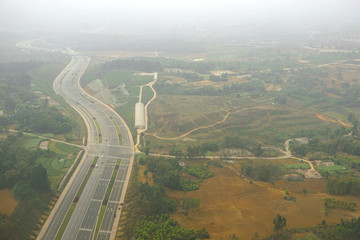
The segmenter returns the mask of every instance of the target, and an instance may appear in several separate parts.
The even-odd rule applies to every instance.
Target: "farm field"
[[[305,180],[302,182],[289,182],[282,180],[278,180],[273,184],[254,181],[252,184],[245,180],[240,178],[238,171],[231,165],[224,165],[224,168],[211,168],[214,172],[214,177],[204,180],[200,185],[200,189],[196,191],[186,193],[186,197],[195,197],[200,199],[201,203],[199,208],[190,211],[186,217],[183,213],[177,213],[170,215],[176,220],[184,226],[199,229],[205,227],[209,232],[212,239],[225,239],[234,234],[241,239],[252,239],[256,231],[260,238],[269,237],[273,232],[273,220],[277,213],[286,217],[288,228],[314,227],[325,218],[327,224],[334,224],[340,221],[340,218],[349,219],[360,215],[360,209],[357,207],[355,211],[332,209],[326,217],[324,213],[324,200],[329,197],[341,200],[354,201],[359,206],[360,202],[359,198],[352,196],[332,196],[327,193],[324,180]],[[291,195],[296,197],[296,202],[286,201],[283,199],[285,189],[287,189]],[[169,196],[179,199],[184,198],[184,193],[180,191],[168,191]],[[307,189],[307,194],[303,193],[303,188]]]
[[[40,163],[46,168],[50,183],[51,189],[56,190],[59,184],[63,177],[72,165],[74,162],[79,152],[79,148],[62,143],[50,141],[46,146],[46,147],[52,154],[37,159],[37,163]],[[26,149],[33,150],[39,148],[42,142],[48,142],[46,139],[34,137],[27,137],[21,141]]]

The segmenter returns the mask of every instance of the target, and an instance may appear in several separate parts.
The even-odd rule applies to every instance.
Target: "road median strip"
[[[99,215],[96,226],[95,235],[93,236],[97,237],[98,232],[99,232],[102,221],[105,214],[106,207],[114,184],[121,160],[122,159],[118,159],[115,167],[110,180],[106,193],[103,200]]]
[[[69,222],[72,215],[74,211],[78,201],[81,195],[94,168],[97,162],[98,158],[98,156],[96,156],[93,161],[92,164],[89,169],[88,172],[83,180],[81,185],[75,196],[75,197],[63,221],[59,230],[56,235],[55,240],[60,240],[62,237]]]

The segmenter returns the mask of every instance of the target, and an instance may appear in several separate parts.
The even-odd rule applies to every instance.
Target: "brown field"
[[[225,135],[237,135],[258,141],[265,145],[283,145],[283,142],[277,142],[276,135],[288,135],[303,129],[310,129],[315,130],[327,128],[336,128],[340,126],[339,122],[330,122],[321,120],[315,116],[316,112],[308,110],[299,110],[290,106],[274,105],[261,99],[256,101],[254,100],[244,99],[225,96],[218,97],[198,96],[178,96],[160,95],[150,107],[149,116],[149,129],[146,139],[151,142],[150,146],[152,152],[161,153],[167,153],[175,141],[178,148],[183,150],[187,148],[187,144],[177,137],[195,129],[199,129],[186,136],[197,141],[197,146],[203,142],[222,142]],[[209,128],[198,128],[210,125],[223,120],[227,111],[232,112],[225,121]],[[157,135],[160,139],[149,135]],[[167,138],[167,140],[161,140],[161,138]],[[170,142],[169,139],[174,140]]]
[[[251,239],[256,231],[259,234],[260,238],[268,236],[273,233],[273,220],[277,213],[286,217],[288,228],[303,227],[310,227],[315,226],[325,219],[328,224],[339,222],[341,218],[348,219],[355,217],[360,216],[359,206],[354,213],[348,210],[338,210],[330,209],[327,218],[324,214],[324,208],[323,204],[326,197],[335,197],[335,199],[353,201],[360,205],[360,199],[352,196],[331,196],[326,193],[325,180],[308,180],[301,182],[295,182],[277,181],[274,185],[255,181],[251,184],[247,181],[240,178],[238,173],[235,169],[225,165],[223,168],[214,168],[214,177],[203,181],[200,185],[200,190],[187,193],[187,197],[196,197],[200,199],[201,203],[200,207],[188,213],[187,217],[179,211],[171,216],[183,226],[198,229],[205,227],[209,232],[212,239],[224,239],[228,238],[230,234],[235,234],[242,239]],[[290,202],[283,200],[284,189],[289,190],[291,195],[296,197],[297,202]],[[180,199],[184,196],[183,192],[177,191],[168,191],[169,196]],[[301,192],[305,187],[309,193],[305,194]]]
[[[9,216],[12,214],[18,204],[16,200],[13,197],[12,191],[8,189],[3,189],[1,190],[0,191],[0,214],[5,214]]]
[[[138,178],[140,182],[144,183],[148,182],[148,183],[151,187],[153,184],[152,172],[148,172],[146,176],[145,177],[144,172],[146,169],[146,165],[139,165],[139,178]]]

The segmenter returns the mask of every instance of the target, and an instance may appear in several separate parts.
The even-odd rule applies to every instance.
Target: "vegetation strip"
[[[111,118],[112,121],[115,127],[116,127],[117,133],[119,137],[119,144],[122,144],[122,141],[121,132],[118,125],[115,121],[115,120]]]
[[[71,217],[73,212],[74,212],[76,205],[76,203],[72,203],[67,213],[59,230],[55,238],[55,240],[59,240],[61,239],[64,232]]]
[[[99,139],[99,143],[102,143],[102,137],[101,130],[100,126],[98,122],[95,118],[94,116],[93,119],[95,123],[98,133]]]
[[[84,151],[83,149],[79,154],[76,160],[75,161],[75,162],[71,168],[68,174],[64,176],[66,177],[65,178],[63,182],[61,182],[58,188],[58,191],[62,192],[65,187],[73,174],[75,170],[78,166],[79,165],[82,158],[85,152]]]
[[[96,156],[93,161],[91,166],[80,187],[66,215],[58,232],[56,236],[55,240],[60,240],[62,237],[66,228],[73,213],[75,209],[77,202],[81,195],[92,172],[96,163],[98,159],[98,156]]]
[[[118,171],[121,160],[122,159],[118,159],[116,165],[116,166],[113,172],[104,198],[103,201],[98,219],[95,232],[95,237],[98,234],[103,217],[105,212],[107,203],[113,186],[115,181],[116,176]]]

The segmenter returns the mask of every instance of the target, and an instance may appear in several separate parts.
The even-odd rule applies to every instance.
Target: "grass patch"
[[[85,152],[83,150],[79,155],[79,157],[78,157],[76,162],[75,162],[73,167],[71,169],[68,175],[67,174],[67,178],[64,181],[64,183],[61,189],[60,188],[61,193],[65,187],[73,174],[75,170],[80,163],[83,156]]]
[[[134,116],[135,114],[135,105],[138,101],[138,96],[132,96],[134,97],[130,97],[127,103],[118,107],[116,110],[123,118],[127,124],[130,128],[133,128],[135,120]]]
[[[112,174],[112,176],[110,180],[109,185],[106,192],[104,199],[104,202],[107,202],[111,192],[112,188],[114,184],[115,180],[118,170],[121,160],[122,159],[118,159],[116,165],[116,166]]]
[[[57,154],[64,156],[68,155],[68,154],[77,152],[80,149],[77,147],[73,146],[63,143],[50,141],[49,145],[48,146],[49,150],[55,152]]]
[[[99,143],[102,143],[102,137],[101,130],[100,126],[98,122],[95,118],[92,119],[94,120],[98,133],[99,139]]]
[[[101,205],[101,207],[97,223],[94,236],[98,236],[97,235],[100,229],[101,223],[105,213],[106,207],[106,205]]]
[[[149,86],[144,86],[142,90],[142,101],[144,104],[145,106],[149,100],[154,96],[154,94],[152,90]]]
[[[77,147],[70,145],[58,142],[54,144],[56,145],[55,146],[58,150],[63,152],[64,153],[70,153],[75,152],[79,149]]]
[[[126,87],[132,95],[135,94],[139,94],[138,89],[135,88],[135,86],[145,85],[153,80],[153,76],[147,75],[137,75],[135,71],[111,71],[104,74],[103,77],[110,88],[112,88],[116,87],[123,82],[126,84]]]
[[[335,172],[348,172],[349,170],[343,166],[339,165],[335,165],[331,166],[321,166],[316,169],[322,173],[325,173],[326,172],[330,174],[334,173]]]
[[[44,140],[40,138],[31,138],[27,139],[24,145],[25,148],[28,149],[33,149],[38,148],[39,144]]]
[[[302,164],[299,164],[285,165],[280,166],[284,169],[289,169],[287,170],[296,169],[310,169],[310,168],[309,164],[305,164],[306,163]]]

